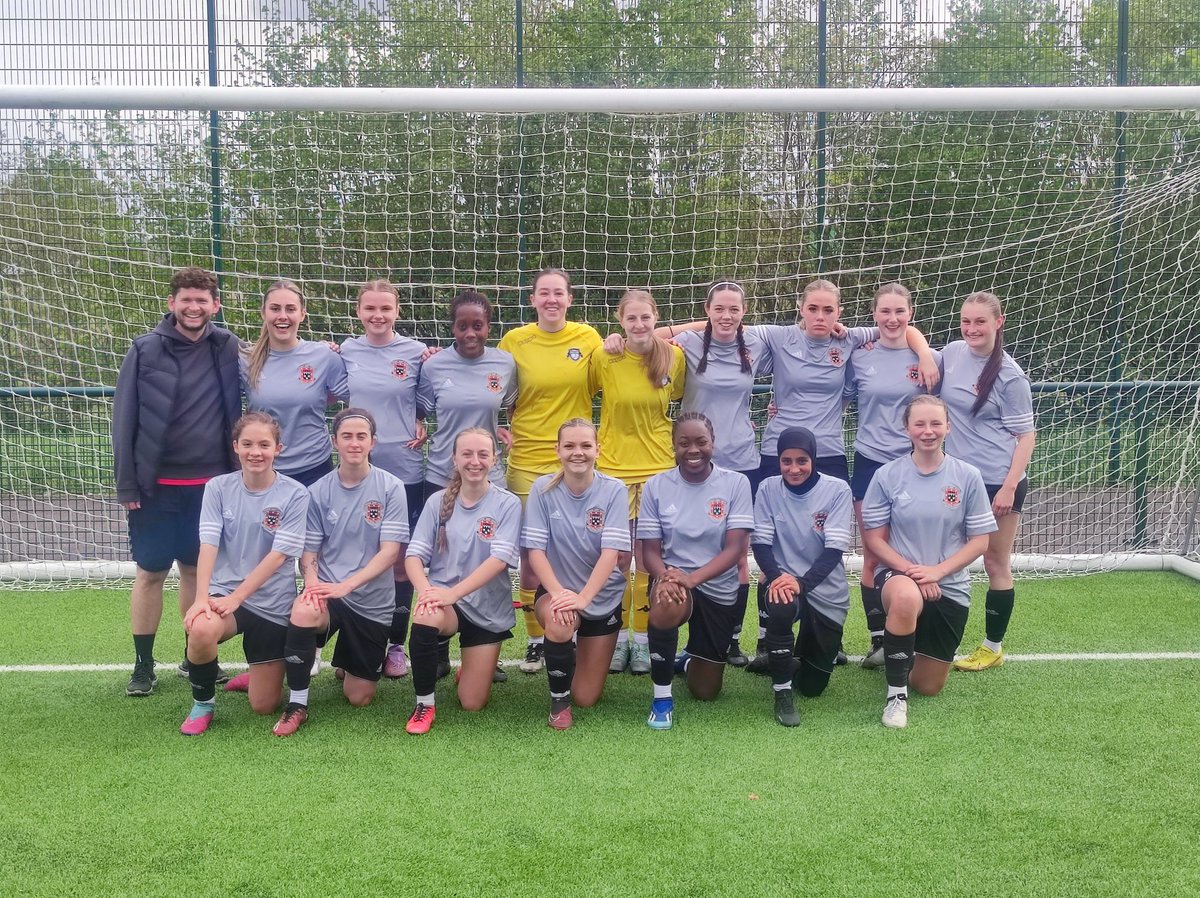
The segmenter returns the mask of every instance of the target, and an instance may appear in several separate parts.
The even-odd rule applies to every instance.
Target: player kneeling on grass
[[[622,481],[595,471],[599,449],[596,427],[584,418],[572,418],[559,427],[556,451],[563,468],[557,473],[539,478],[533,485],[527,503],[522,538],[532,569],[542,583],[534,610],[545,632],[545,654],[550,694],[549,727],[562,730],[572,726],[572,700],[583,708],[592,706],[600,699],[622,622],[622,600],[627,583],[617,564],[620,552],[630,552],[627,488]]]
[[[200,547],[197,568],[197,598],[183,621],[188,634],[187,653],[194,704],[180,731],[187,736],[205,733],[213,718],[218,644],[240,633],[246,658],[251,665],[248,683],[250,707],[259,714],[274,713],[281,699],[288,617],[297,594],[293,562],[302,553],[309,494],[301,484],[275,471],[272,465],[282,448],[279,425],[266,413],[252,412],[243,415],[233,427],[233,446],[242,470],[211,479],[205,486],[199,527]]]
[[[883,645],[888,692],[882,722],[889,728],[906,727],[908,685],[923,695],[937,695],[946,683],[955,651],[963,636],[970,602],[970,577],[966,567],[985,552],[989,534],[997,529],[980,472],[969,464],[944,453],[943,444],[950,427],[944,403],[934,396],[916,396],[905,409],[904,424],[913,446],[912,453],[885,464],[873,477],[863,502],[864,541],[883,567],[876,572],[876,585],[881,588],[886,617]]]
[[[690,412],[681,414],[674,424],[672,438],[677,467],[652,477],[645,485],[636,531],[648,572],[653,580],[649,629],[653,699],[647,723],[653,729],[671,729],[673,718],[672,684],[680,625],[689,621],[689,637],[683,666],[690,692],[697,698],[710,701],[719,694],[736,617],[739,559],[745,556],[754,520],[749,483],[745,475],[713,465],[713,425],[704,414]]]
[[[849,605],[849,589],[841,557],[850,545],[853,502],[849,486],[839,478],[822,475],[815,470],[816,439],[809,429],[800,427],[785,429],[778,438],[778,457],[782,475],[768,478],[761,484],[755,504],[755,529],[751,545],[763,575],[758,589],[766,589],[766,643],[776,719],[782,726],[797,727],[801,718],[793,699],[793,689],[806,697],[818,697],[826,688],[831,677]],[[794,641],[792,627],[800,622],[799,639]]]
[[[339,467],[311,485],[304,554],[301,563],[305,589],[291,610],[285,657],[290,695],[284,711],[272,731],[278,736],[292,736],[307,719],[309,682],[318,645],[324,645],[335,632],[339,634],[332,664],[344,673],[343,692],[350,704],[363,708],[374,699],[386,655],[394,608],[395,587],[391,572],[402,545],[409,538],[407,503],[403,482],[391,474],[370,464],[369,456],[377,441],[374,416],[362,409],[349,408],[338,413],[333,424],[333,442],[339,457]]]
[[[469,428],[458,433],[454,443],[453,469],[448,486],[427,499],[406,552],[406,571],[414,585],[416,602],[412,619],[410,653],[416,705],[405,729],[412,734],[426,734],[434,722],[439,636],[459,635],[462,661],[458,681],[458,698],[465,711],[480,711],[487,703],[502,643],[511,637],[515,619],[509,568],[517,566],[521,507],[516,495],[490,483],[489,474],[497,459],[496,437],[487,429]]]

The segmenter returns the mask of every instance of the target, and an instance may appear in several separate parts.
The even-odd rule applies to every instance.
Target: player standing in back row
[[[535,276],[530,300],[538,321],[506,332],[498,347],[512,356],[517,368],[518,395],[511,422],[512,444],[507,467],[507,488],[524,503],[535,480],[560,468],[556,450],[556,437],[559,426],[569,418],[592,418],[592,393],[589,387],[589,358],[602,341],[592,326],[567,320],[567,312],[573,301],[569,276],[561,269],[545,269]],[[519,597],[529,639],[521,670],[532,675],[544,666],[544,632],[534,610],[538,580],[528,563],[528,552],[521,550]]]
[[[946,345],[941,358],[944,374],[940,394],[946,405],[951,428],[946,440],[947,453],[970,461],[982,474],[998,529],[991,536],[983,559],[989,585],[985,603],[985,639],[979,647],[953,664],[956,670],[981,671],[1003,664],[1002,644],[1015,602],[1011,557],[1029,487],[1026,472],[1035,446],[1036,432],[1029,378],[1003,348],[1003,326],[1005,320],[999,299],[992,293],[978,292],[966,297],[959,316],[963,340]]]

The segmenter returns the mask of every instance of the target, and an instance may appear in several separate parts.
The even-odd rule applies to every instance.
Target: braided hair
[[[439,552],[445,552],[447,548],[446,526],[453,512],[455,504],[461,490],[462,484],[461,474],[456,464],[443,494],[439,510],[438,525],[435,547]],[[459,442],[465,435],[474,434],[488,438],[492,445],[493,452],[497,451],[495,437],[491,431],[480,427],[472,427],[465,429],[457,434],[454,441],[454,450],[456,454]]]
[[[705,302],[706,312],[711,304],[713,295],[720,290],[728,290],[737,292],[741,296],[743,307],[746,303],[746,295],[744,289],[735,281],[725,279],[714,282],[708,289]],[[749,350],[745,343],[743,326],[740,321],[736,333],[738,353],[742,373],[751,373],[752,367]],[[700,361],[696,369],[697,375],[706,372],[712,337],[712,323],[710,319],[706,324],[704,330],[703,346]]]

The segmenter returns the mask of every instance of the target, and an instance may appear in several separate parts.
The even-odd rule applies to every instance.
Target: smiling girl
[[[349,393],[345,364],[340,354],[331,351],[326,344],[300,339],[299,328],[306,317],[306,300],[299,286],[290,280],[278,280],[265,291],[262,306],[263,328],[258,339],[241,360],[242,379],[248,410],[268,412],[280,423],[283,448],[277,460],[278,470],[308,487],[333,469],[325,414],[331,399],[346,399]]]
[[[755,505],[755,529],[751,545],[763,575],[759,588],[766,591],[768,661],[773,685],[775,719],[783,726],[799,726],[800,714],[795,707],[793,690],[807,697],[819,697],[830,681],[849,606],[849,591],[842,559],[851,542],[852,498],[846,482],[815,471],[816,439],[806,428],[788,428],[778,438],[781,474],[763,481]],[[799,641],[793,637],[794,624],[800,623]]]
[[[1005,318],[997,295],[979,291],[967,297],[960,310],[960,327],[963,340],[950,343],[943,351],[944,378],[941,391],[952,427],[945,446],[950,454],[971,461],[982,474],[998,529],[991,536],[983,559],[989,585],[985,602],[985,640],[972,653],[954,662],[955,670],[980,671],[1003,665],[1002,644],[1015,602],[1012,568],[1012,553],[1029,487],[1026,473],[1034,450],[1036,435],[1030,380],[1004,349],[1003,330]]]
[[[517,563],[521,508],[518,498],[489,481],[498,454],[494,434],[480,427],[462,430],[454,440],[454,470],[446,489],[433,494],[426,502],[406,552],[406,569],[415,587],[415,603],[410,644],[416,705],[405,729],[411,734],[427,734],[434,721],[439,637],[459,636],[462,661],[458,681],[458,698],[465,711],[480,711],[487,703],[502,643],[513,636],[511,629],[515,622],[508,569]]]
[[[218,644],[242,633],[245,657],[250,666],[248,685],[250,706],[257,714],[273,714],[281,698],[288,617],[296,596],[294,562],[303,550],[309,494],[301,484],[276,472],[273,465],[283,450],[278,424],[264,412],[247,412],[233,427],[233,446],[242,470],[212,478],[205,486],[199,531],[201,545],[197,565],[197,598],[184,618],[194,704],[180,731],[185,735],[201,735],[213,720]]]
[[[712,700],[719,694],[735,619],[738,559],[745,556],[754,522],[749,486],[745,476],[713,465],[713,428],[710,420],[698,413],[682,413],[674,425],[673,438],[676,467],[655,476],[645,484],[636,532],[648,573],[653,579],[649,628],[653,701],[647,723],[653,729],[670,729],[673,724],[672,682],[680,626],[690,624],[685,669],[689,690],[697,699]]]
[[[534,277],[530,299],[538,320],[509,331],[502,337],[498,348],[512,355],[516,364],[519,392],[511,421],[512,443],[507,469],[507,488],[524,503],[536,478],[558,470],[555,434],[562,421],[577,417],[591,418],[593,392],[589,383],[589,359],[602,340],[590,325],[567,320],[567,313],[574,300],[569,276],[564,270],[544,269]],[[544,666],[543,649],[544,634],[533,609],[538,581],[529,565],[526,553],[522,552],[519,595],[529,639],[521,670],[532,675]]]
[[[374,279],[362,285],[357,293],[356,314],[363,328],[363,335],[346,339],[341,351],[347,370],[351,405],[369,410],[378,424],[377,442],[372,453],[373,464],[403,481],[411,530],[423,505],[423,454],[421,448],[427,434],[417,412],[417,392],[422,373],[423,360],[429,351],[427,345],[396,332],[399,309],[399,290],[385,279]],[[382,674],[390,679],[405,676],[409,669],[403,646],[407,637],[413,587],[406,576],[401,556],[393,569],[394,606],[389,634],[389,646]]]
[[[627,583],[618,566],[618,555],[630,553],[627,488],[621,481],[594,470],[600,451],[596,429],[588,419],[570,419],[559,428],[557,446],[562,470],[536,480],[527,503],[521,545],[528,551],[530,562],[543,584],[535,609],[546,632],[546,656],[550,694],[550,727],[567,730],[573,723],[572,704],[589,708],[600,699],[621,621],[621,602]]]
[[[628,488],[629,519],[635,528],[644,484],[652,476],[674,466],[669,406],[683,396],[687,367],[682,351],[654,334],[658,319],[657,306],[649,292],[633,289],[622,296],[615,313],[624,335],[624,350],[618,355],[596,351],[591,359],[591,385],[601,393],[599,470],[622,481]],[[648,637],[649,579],[640,550],[623,601],[624,624],[612,655],[609,671],[618,672],[627,666],[634,675],[650,672]],[[629,554],[622,556],[621,570],[629,571]],[[628,639],[632,630],[632,648]]]
[[[966,566],[983,554],[996,527],[979,469],[944,452],[943,445],[952,428],[943,401],[923,394],[910,401],[903,419],[913,451],[882,466],[873,477],[863,502],[864,540],[880,564],[876,576],[886,613],[884,645],[887,698],[881,722],[890,729],[907,727],[909,686],[922,695],[935,696],[945,686],[955,651],[962,638],[970,604],[970,577]]]

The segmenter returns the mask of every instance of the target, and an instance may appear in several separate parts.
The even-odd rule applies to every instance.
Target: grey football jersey
[[[637,539],[661,539],[663,560],[668,565],[690,573],[705,565],[724,549],[726,532],[739,529],[754,531],[754,518],[749,483],[743,474],[714,466],[708,478],[702,483],[691,483],[683,479],[677,467],[649,478],[644,488],[636,530]],[[733,605],[738,582],[736,564],[701,586],[702,590],[720,604]]]
[[[993,388],[987,400],[976,415],[970,414],[977,395],[976,386],[987,359],[973,354],[964,341],[955,341],[944,348],[941,359],[943,374],[939,394],[946,405],[952,427],[946,441],[946,451],[952,455],[969,460],[978,467],[986,484],[999,486],[1007,477],[1016,443],[1016,436],[1035,430],[1030,380],[1006,352]]]
[[[433,356],[424,363],[418,394],[419,407],[424,415],[436,410],[437,426],[429,451],[425,479],[438,485],[446,486],[452,473],[453,442],[458,433],[472,427],[480,427],[495,433],[498,427],[499,413],[502,408],[512,407],[517,397],[517,379],[515,362],[510,354],[489,346],[478,359],[464,359],[454,347],[450,347]],[[500,465],[495,465],[490,475],[493,483],[504,483],[504,471]]]
[[[436,550],[439,511],[444,490],[436,492],[426,501],[405,555],[419,558],[427,565],[429,581],[436,586],[453,586],[473,571],[488,558],[498,558],[511,568],[518,565],[521,505],[516,496],[501,487],[491,486],[481,500],[471,508],[464,507],[460,496],[446,524],[447,549],[443,552]],[[456,605],[469,621],[491,632],[500,632],[514,627],[516,619],[512,603],[512,583],[506,569],[474,592],[459,600]]]
[[[276,459],[276,470],[286,474],[300,473],[315,467],[330,459],[332,448],[326,414],[329,393],[344,399],[348,393],[345,365],[340,355],[322,343],[302,340],[294,349],[281,352],[271,350],[255,387],[251,388],[247,381],[248,362],[244,353],[241,359],[242,380],[249,410],[265,411],[277,419],[281,428],[283,449]]]
[[[858,421],[854,449],[863,456],[878,462],[886,462],[909,452],[912,447],[903,423],[904,410],[913,396],[926,392],[919,382],[918,355],[909,348],[894,349],[875,343],[857,348],[851,353],[845,399],[857,398]]]
[[[746,471],[758,468],[759,460],[754,429],[751,422],[749,406],[755,378],[771,373],[771,353],[758,327],[743,327],[743,338],[750,357],[751,370],[743,373],[737,340],[725,343],[712,339],[704,373],[696,372],[703,356],[704,335],[701,330],[678,333],[674,339],[684,352],[687,364],[687,374],[681,408],[685,412],[701,412],[711,420],[715,431],[713,462],[729,470]]]
[[[562,482],[547,492],[546,487],[555,475],[543,475],[533,484],[526,504],[521,547],[545,551],[551,567],[562,585],[577,592],[585,586],[603,549],[631,550],[628,511],[628,488],[618,479],[596,472],[592,484],[577,497]],[[581,614],[588,619],[603,619],[612,614],[621,604],[626,582],[625,575],[615,567],[607,582]]]
[[[889,544],[903,557],[916,564],[939,564],[964,546],[970,537],[991,533],[997,529],[980,473],[975,467],[948,454],[936,472],[924,475],[917,469],[910,454],[887,463],[876,472],[866,492],[862,509],[864,527],[869,530],[889,525]],[[945,598],[965,606],[970,605],[970,574],[964,569],[948,576],[939,583]]]
[[[777,456],[777,440],[782,431],[790,427],[806,427],[815,435],[818,457],[846,455],[843,431],[843,396],[849,355],[864,343],[878,339],[879,333],[876,328],[850,328],[844,337],[816,340],[809,338],[801,328],[794,326],[765,326],[762,330],[772,354],[776,415],[768,421],[762,440],[762,455]]]
[[[849,485],[837,478],[824,476],[805,494],[797,495],[789,491],[779,475],[764,479],[758,491],[754,505],[755,530],[752,539],[753,543],[772,545],[778,565],[799,580],[827,547],[848,552],[851,545],[853,501]],[[805,597],[812,608],[839,625],[843,625],[849,609],[849,589],[844,566],[839,565]]]
[[[323,582],[336,583],[346,579],[365,567],[379,551],[381,542],[406,543],[409,537],[407,502],[403,485],[394,475],[373,466],[364,480],[350,488],[343,484],[336,469],[311,485],[304,550],[317,553],[318,574]],[[360,615],[383,624],[390,624],[395,604],[393,571],[389,568],[371,581],[359,587],[341,600]]]
[[[422,356],[427,348],[425,344],[401,335],[394,335],[394,339],[386,346],[372,346],[364,336],[347,339],[342,345],[342,355],[345,360],[349,382],[350,404],[371,411],[377,422],[378,442],[371,456],[372,463],[393,474],[407,484],[418,484],[423,478],[423,453],[421,449],[410,449],[405,444],[416,438],[418,383],[422,374]]]
[[[211,595],[230,595],[270,552],[276,551],[297,559],[303,552],[309,494],[301,484],[279,473],[273,484],[262,492],[253,492],[246,488],[240,471],[214,477],[205,484],[199,527],[200,543],[217,547],[218,552],[210,585]],[[264,585],[246,600],[245,607],[267,620],[286,626],[297,591],[295,564],[285,560]]]

